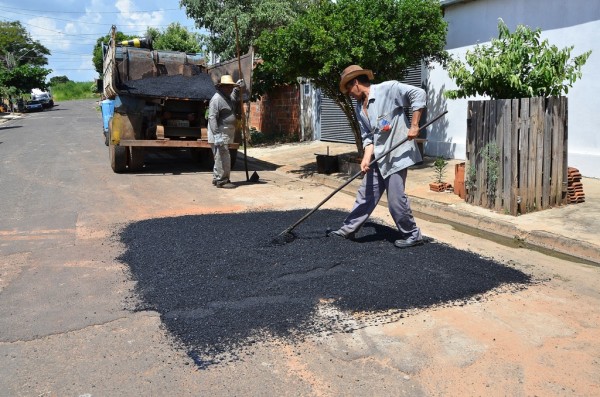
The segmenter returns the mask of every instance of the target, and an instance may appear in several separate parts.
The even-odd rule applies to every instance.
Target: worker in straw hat
[[[357,100],[355,111],[361,130],[364,152],[361,167],[364,177],[358,192],[353,208],[339,229],[329,232],[328,236],[341,238],[354,239],[356,234],[372,213],[383,194],[387,190],[388,208],[400,234],[394,245],[399,248],[405,248],[423,244],[423,238],[413,216],[405,190],[407,168],[422,160],[421,156],[415,141],[419,133],[419,123],[422,113],[426,106],[426,95],[423,89],[395,81],[386,81],[379,84],[371,84],[374,77],[373,72],[356,65],[350,65],[342,72],[339,87],[341,92]],[[405,138],[409,140],[397,148],[369,168],[369,163]],[[414,112],[410,121],[407,112],[410,108]]]
[[[208,112],[208,141],[211,145],[214,157],[213,180],[212,184],[218,188],[235,188],[236,186],[230,182],[231,161],[228,144],[233,141],[235,136],[236,116],[235,111],[239,99],[240,87],[244,84],[243,80],[233,81],[232,76],[224,74],[216,85],[217,91],[210,100]]]

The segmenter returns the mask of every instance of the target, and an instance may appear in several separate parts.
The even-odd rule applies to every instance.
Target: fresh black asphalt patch
[[[519,289],[531,282],[531,278],[520,271],[474,254],[432,241],[420,246],[401,250],[394,247],[395,230],[374,221],[366,223],[355,242],[325,236],[326,227],[338,227],[347,213],[322,209],[294,230],[296,238],[288,244],[278,245],[272,243],[273,238],[307,212],[299,211],[201,215],[146,220],[127,225],[120,234],[126,251],[118,259],[129,266],[136,285],[137,310],[153,310],[158,312],[167,330],[184,348],[199,366],[204,367],[224,359],[236,359],[254,343],[277,339],[296,341],[309,337],[338,332],[350,332],[367,325],[394,321],[411,310],[469,301],[500,287]]]

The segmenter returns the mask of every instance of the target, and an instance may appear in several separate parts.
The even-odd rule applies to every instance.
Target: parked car
[[[32,100],[36,100],[41,102],[42,106],[45,108],[50,108],[54,106],[54,102],[52,96],[47,92],[39,92],[41,93],[32,94]]]
[[[37,100],[31,100],[26,102],[25,107],[25,111],[28,112],[42,111],[43,110],[43,106],[41,101]]]

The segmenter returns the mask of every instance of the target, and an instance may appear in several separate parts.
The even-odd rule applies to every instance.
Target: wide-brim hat
[[[374,80],[374,76],[372,70],[364,69],[358,65],[351,65],[346,67],[342,73],[339,85],[340,91],[345,94],[347,93],[346,84],[350,81],[358,76],[362,75],[366,75],[370,80]]]
[[[237,86],[237,83],[233,81],[233,79],[231,75],[225,75],[221,76],[219,83],[215,84],[218,86],[226,85],[230,85]]]

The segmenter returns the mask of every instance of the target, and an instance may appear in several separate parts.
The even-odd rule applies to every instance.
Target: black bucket
[[[321,174],[329,174],[339,172],[339,165],[337,156],[326,155],[322,155],[316,154],[317,168],[317,172]]]

